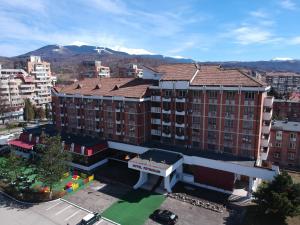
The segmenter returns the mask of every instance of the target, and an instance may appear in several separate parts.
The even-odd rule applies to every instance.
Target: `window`
[[[230,100],[234,100],[235,94],[235,92],[229,91],[227,92],[226,93],[226,99]]]
[[[233,140],[233,134],[229,133],[224,133],[224,140],[231,141]]]
[[[245,100],[254,100],[255,97],[255,93],[253,92],[246,92],[245,95]]]
[[[290,141],[296,141],[296,133],[290,133]]]
[[[208,127],[214,129],[216,129],[216,118],[208,118]]]
[[[288,160],[294,160],[295,158],[295,153],[288,153]]]
[[[227,113],[234,114],[235,112],[235,106],[226,105],[225,112]]]
[[[289,142],[289,148],[292,149],[296,149],[296,142]]]
[[[201,92],[197,91],[193,91],[193,97],[199,98],[201,96]]]
[[[180,90],[179,89],[178,94],[177,96],[182,98],[185,97],[186,97],[186,91]]]
[[[249,106],[245,106],[244,109],[244,114],[247,115],[253,115],[254,113],[254,107]]]
[[[225,119],[225,126],[224,124],[225,128],[233,128],[234,126],[234,121],[232,120]]]
[[[280,153],[276,152],[273,154],[273,158],[279,159],[280,157]]]
[[[281,142],[277,141],[275,143],[275,147],[281,147]]]
[[[219,94],[215,91],[208,91],[208,97],[211,98],[216,99],[217,98],[217,94]]]
[[[201,105],[199,104],[193,104],[192,107],[193,112],[200,112],[201,110]]]
[[[252,121],[248,121],[244,120],[243,123],[243,129],[252,129],[253,127],[253,122]]]
[[[248,135],[243,135],[242,138],[243,143],[251,143],[252,141],[252,137]]]
[[[282,140],[282,131],[277,131],[276,134],[276,140]]]
[[[164,95],[164,96],[168,98],[169,97],[171,97],[172,93],[172,91],[170,90],[165,90]]]

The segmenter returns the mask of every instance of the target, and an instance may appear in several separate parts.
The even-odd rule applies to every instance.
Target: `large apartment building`
[[[266,82],[278,93],[283,95],[294,91],[299,89],[300,85],[300,74],[289,72],[267,72],[265,76]]]
[[[129,63],[122,66],[118,67],[118,76],[121,77],[142,77],[143,75],[143,69],[138,67],[138,65],[133,63]]]
[[[122,151],[143,154],[149,152],[145,156],[148,160],[142,162],[138,159],[128,163],[129,168],[140,170],[140,178],[135,187],[142,185],[147,179],[147,173],[158,174],[165,177],[165,187],[170,191],[177,179],[198,184],[201,183],[223,189],[232,190],[234,182],[242,175],[249,178],[249,192],[262,179],[271,179],[277,173],[275,168],[267,170],[261,167],[269,152],[270,129],[271,125],[273,98],[267,96],[267,92],[271,87],[237,69],[224,69],[218,66],[203,66],[195,64],[171,64],[148,69],[142,78],[96,78],[83,80],[71,85],[58,88],[54,88],[52,105],[54,123],[59,131],[97,137],[108,141],[108,147]],[[165,171],[159,167],[165,160],[151,167],[151,163],[158,154],[148,150],[151,148],[158,148],[168,152],[176,152],[182,154],[183,158],[174,157],[173,166]],[[179,174],[170,180],[170,171]]]
[[[102,65],[101,61],[83,61],[79,66],[79,74],[80,78],[87,78],[104,77],[110,77],[110,68]]]
[[[280,99],[276,99],[275,98],[273,107],[274,109],[274,119],[279,120],[283,120],[288,119],[289,121],[293,121],[300,122],[300,93],[292,92],[288,98]]]
[[[0,67],[0,80],[1,106],[6,107],[8,110],[2,113],[1,118],[3,120],[17,119],[21,119],[23,114],[24,99],[30,99],[32,103],[39,107],[42,107],[51,102],[51,89],[57,78],[51,75],[50,64],[47,62],[42,61],[40,57],[36,56],[30,56],[29,58],[23,66],[23,69],[5,69]]]
[[[300,166],[300,122],[295,122],[284,120],[279,121],[274,121],[272,124],[270,144],[270,153],[268,159],[272,162],[284,168],[295,169],[295,168],[299,170]]]

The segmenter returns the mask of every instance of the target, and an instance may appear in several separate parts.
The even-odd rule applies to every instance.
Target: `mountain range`
[[[17,61],[23,61],[30,55],[37,55],[41,56],[43,60],[50,62],[53,73],[57,75],[59,79],[63,80],[77,77],[78,64],[84,60],[100,60],[103,64],[111,67],[112,74],[113,74],[118,66],[128,63],[133,63],[142,64],[148,66],[155,66],[168,63],[191,63],[196,61],[192,59],[167,57],[162,55],[135,55],[124,52],[114,50],[109,48],[85,45],[80,46],[72,45],[63,46],[57,45],[48,45],[18,56],[12,57],[0,57],[0,64],[3,64],[3,68],[13,68],[14,63]],[[268,71],[287,71],[300,73],[300,60],[291,60],[288,59],[284,60],[257,61],[247,62],[236,61],[222,62],[218,61],[214,62],[200,62],[198,63],[213,64],[220,64],[226,67],[246,68],[256,70],[263,72]]]

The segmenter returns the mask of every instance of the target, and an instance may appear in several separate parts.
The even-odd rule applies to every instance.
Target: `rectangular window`
[[[289,142],[289,149],[296,149],[296,142]]]
[[[276,134],[276,140],[282,140],[282,131],[277,131]]]
[[[235,94],[235,92],[229,91],[224,93],[226,93],[226,99],[229,100],[234,100]]]
[[[168,97],[166,98],[171,97],[172,93],[172,91],[170,90],[165,90],[164,93],[164,97]]]
[[[245,100],[254,100],[255,97],[255,93],[253,92],[246,92],[245,95]]]
[[[296,141],[296,133],[290,133],[290,141]]]
[[[295,153],[288,153],[288,160],[294,160],[295,158]]]
[[[212,99],[216,99],[217,97],[217,93],[218,95],[217,91],[208,91],[208,97]]]
[[[281,142],[277,141],[275,143],[275,147],[281,147]]]
[[[248,121],[244,120],[243,123],[243,129],[253,129],[253,122],[252,121]]]
[[[275,152],[273,155],[274,158],[279,159],[280,157],[280,153]]]

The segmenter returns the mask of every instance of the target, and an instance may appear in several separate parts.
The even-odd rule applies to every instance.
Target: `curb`
[[[116,225],[122,225],[109,219],[105,217],[101,216],[102,219]]]
[[[36,203],[30,202],[25,202],[17,199],[4,192],[0,190],[0,194],[1,194],[12,200],[21,204],[28,205],[36,205],[42,203],[46,203],[53,202],[58,200],[60,199],[55,199],[50,201],[40,202],[34,202]]]

